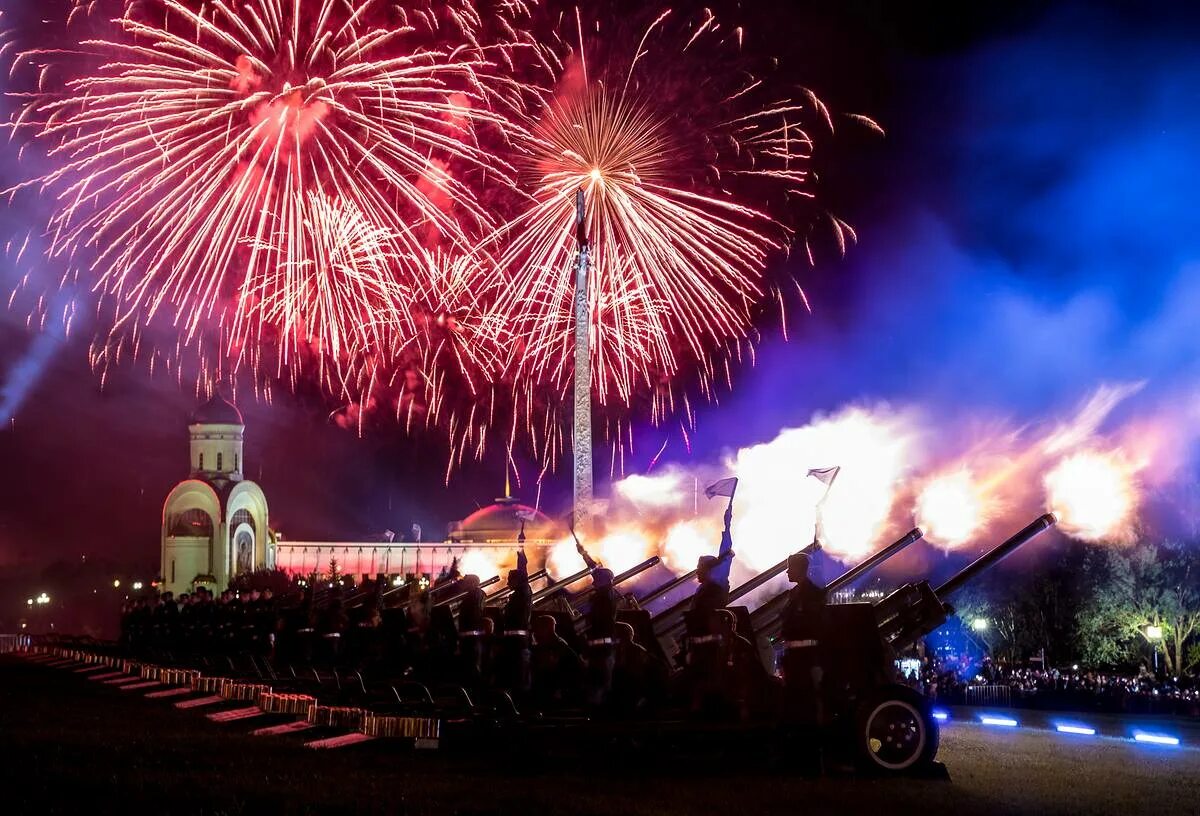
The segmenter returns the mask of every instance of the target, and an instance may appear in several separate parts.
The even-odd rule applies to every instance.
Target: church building
[[[434,575],[457,560],[487,577],[500,574],[514,558],[519,541],[543,549],[566,538],[568,530],[536,509],[522,504],[508,494],[450,525],[447,537],[423,542],[415,527],[412,540],[398,540],[392,535],[368,541],[333,541],[293,540],[269,529],[268,507],[264,492],[257,483],[242,478],[246,465],[243,455],[244,420],[237,407],[217,394],[193,413],[187,426],[190,438],[189,477],[172,488],[164,503],[161,533],[161,573],[164,591],[187,592],[199,584],[220,592],[238,574],[264,569],[278,569],[297,577],[326,572],[334,560],[343,574],[366,576],[381,573],[389,576]]]
[[[163,589],[179,594],[201,584],[217,589],[224,588],[234,575],[275,566],[274,543],[268,527],[268,507],[264,493],[257,484],[242,477],[246,464],[243,457],[244,420],[237,407],[217,394],[195,411],[189,422],[190,449],[189,476],[170,491],[163,507],[161,542]]]

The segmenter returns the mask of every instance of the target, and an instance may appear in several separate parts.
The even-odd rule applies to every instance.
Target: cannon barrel
[[[452,596],[438,601],[433,605],[440,606],[455,603],[461,600],[466,594],[466,592],[460,592]],[[494,585],[500,581],[500,577],[496,575],[480,582],[478,586],[482,589]]]
[[[460,585],[464,577],[460,575],[441,584],[431,586],[430,591],[431,598],[450,590]]]
[[[919,528],[913,528],[901,538],[895,541],[838,577],[828,584],[825,590],[827,594],[835,592],[855,581],[864,574],[895,555],[923,537],[923,531]]]
[[[639,604],[643,606],[669,593],[678,587],[683,585],[695,579],[698,570],[693,570],[673,578],[657,587],[645,596],[639,599]]]
[[[489,603],[498,600],[502,600],[512,593],[512,589],[507,586],[491,594],[485,599],[485,603]],[[543,568],[528,575],[528,581],[532,583],[533,581],[548,577],[548,571]]]
[[[613,587],[657,565],[660,561],[659,556],[653,556],[636,565],[614,576],[613,581]],[[591,597],[594,592],[594,587],[590,587],[575,600],[576,604],[585,602]]]
[[[753,577],[749,580],[730,591],[728,598],[730,603],[746,595],[764,585],[786,571],[788,558],[784,560]],[[810,553],[816,549],[811,545],[802,551]]]
[[[531,599],[531,603],[535,604],[549,596],[590,575],[597,568],[589,567],[585,568],[558,581],[553,581],[546,586],[536,592],[532,593]]]
[[[898,651],[907,648],[945,622],[947,616],[954,609],[942,599],[958,589],[1057,522],[1054,514],[1048,513],[1041,516],[1001,544],[988,551],[934,590],[926,580],[904,585],[874,605],[878,629],[881,639]]]
[[[1057,519],[1053,513],[1045,513],[1016,534],[983,555],[938,587],[935,591],[938,596],[943,598],[951,594],[992,566],[1002,560],[1018,548],[1056,523]]]
[[[624,582],[661,563],[660,556],[652,556],[642,562],[614,576],[613,584],[615,585]]]

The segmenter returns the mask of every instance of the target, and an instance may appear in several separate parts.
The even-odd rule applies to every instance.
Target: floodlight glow
[[[143,583],[140,581],[135,581],[132,585],[133,590],[141,590],[143,587]]]
[[[934,710],[932,713],[933,718],[940,721],[945,721],[949,719],[949,713],[943,710]]]
[[[981,724],[987,725],[1009,727],[1015,727],[1019,724],[1015,719],[985,715],[980,717]]]
[[[976,631],[982,632],[988,630],[988,620],[984,618],[975,618],[972,622],[972,628]]]
[[[1089,727],[1065,724],[1057,724],[1056,727],[1057,732],[1090,736],[1094,736],[1096,733],[1095,729]]]
[[[1179,738],[1167,735],[1148,733],[1138,731],[1134,733],[1134,739],[1139,742],[1161,745],[1165,745],[1176,746],[1180,744]]]
[[[1146,627],[1146,637],[1150,640],[1156,641],[1163,639],[1163,627],[1156,625],[1150,625]]]

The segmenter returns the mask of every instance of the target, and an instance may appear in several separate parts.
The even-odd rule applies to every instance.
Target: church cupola
[[[244,425],[242,415],[234,404],[215,393],[208,401],[196,409],[189,421],[190,447],[190,475],[207,481],[220,480],[236,482],[242,480],[244,464],[242,460]]]

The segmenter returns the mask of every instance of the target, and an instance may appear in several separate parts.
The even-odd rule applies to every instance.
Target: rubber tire
[[[857,763],[861,769],[867,772],[884,775],[898,775],[909,774],[927,769],[933,762],[937,754],[940,740],[940,730],[937,722],[932,715],[932,707],[928,699],[907,686],[896,684],[882,687],[868,695],[860,702],[855,714],[852,744]],[[921,724],[923,741],[912,758],[900,764],[883,763],[869,747],[868,729],[875,714],[885,707],[902,705],[915,715],[914,719]]]

